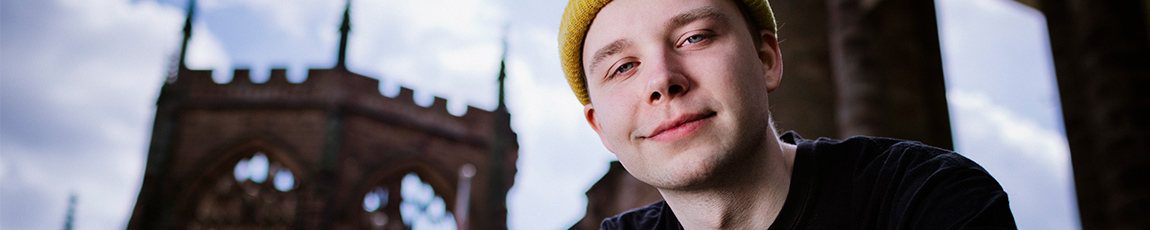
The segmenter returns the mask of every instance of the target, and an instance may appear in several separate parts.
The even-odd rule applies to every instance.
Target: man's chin
[[[719,157],[712,154],[708,154],[685,152],[670,156],[670,159],[662,161],[649,161],[647,166],[636,170],[632,173],[636,178],[657,188],[673,190],[687,190],[694,189],[705,186],[714,176],[718,163]]]

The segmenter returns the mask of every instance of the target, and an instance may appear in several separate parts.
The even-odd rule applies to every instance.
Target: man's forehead
[[[685,21],[696,19],[700,16],[714,16],[726,19],[732,16],[740,16],[739,10],[733,1],[727,0],[614,0],[602,7],[590,24],[586,36],[593,36],[600,32],[619,32],[632,31],[636,29],[655,29],[680,25]],[[737,15],[727,15],[732,13]]]

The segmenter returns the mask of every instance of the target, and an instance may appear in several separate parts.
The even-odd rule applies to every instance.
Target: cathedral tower
[[[289,83],[284,69],[273,69],[267,83],[252,83],[248,70],[237,69],[231,82],[221,84],[211,81],[212,70],[190,70],[184,63],[195,5],[193,0],[189,4],[184,41],[177,74],[163,85],[159,98],[142,187],[127,229],[404,229],[418,223],[457,226],[461,229],[506,229],[506,195],[515,180],[518,145],[501,98],[499,109],[492,112],[469,107],[463,116],[449,115],[444,99],[436,97],[431,106],[425,108],[414,103],[412,90],[402,87],[398,96],[391,98],[380,95],[377,80],[348,71],[345,65],[350,8],[345,10],[338,64],[331,69],[310,69],[304,82]]]

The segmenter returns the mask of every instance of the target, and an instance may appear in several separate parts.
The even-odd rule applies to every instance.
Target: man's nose
[[[682,67],[675,57],[668,53],[665,53],[654,60],[649,59],[646,63],[648,66],[647,70],[650,75],[648,79],[647,90],[650,94],[648,100],[649,104],[659,104],[681,96],[690,90],[690,82],[681,70]]]

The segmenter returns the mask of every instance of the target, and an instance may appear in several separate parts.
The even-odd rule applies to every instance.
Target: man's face
[[[702,185],[720,168],[763,148],[769,129],[767,93],[778,85],[782,62],[773,35],[768,32],[752,33],[763,38],[762,45],[756,46],[736,4],[728,0],[616,0],[603,7],[591,24],[584,43],[583,61],[591,103],[585,106],[585,116],[605,144],[638,179],[663,189],[684,189]]]

